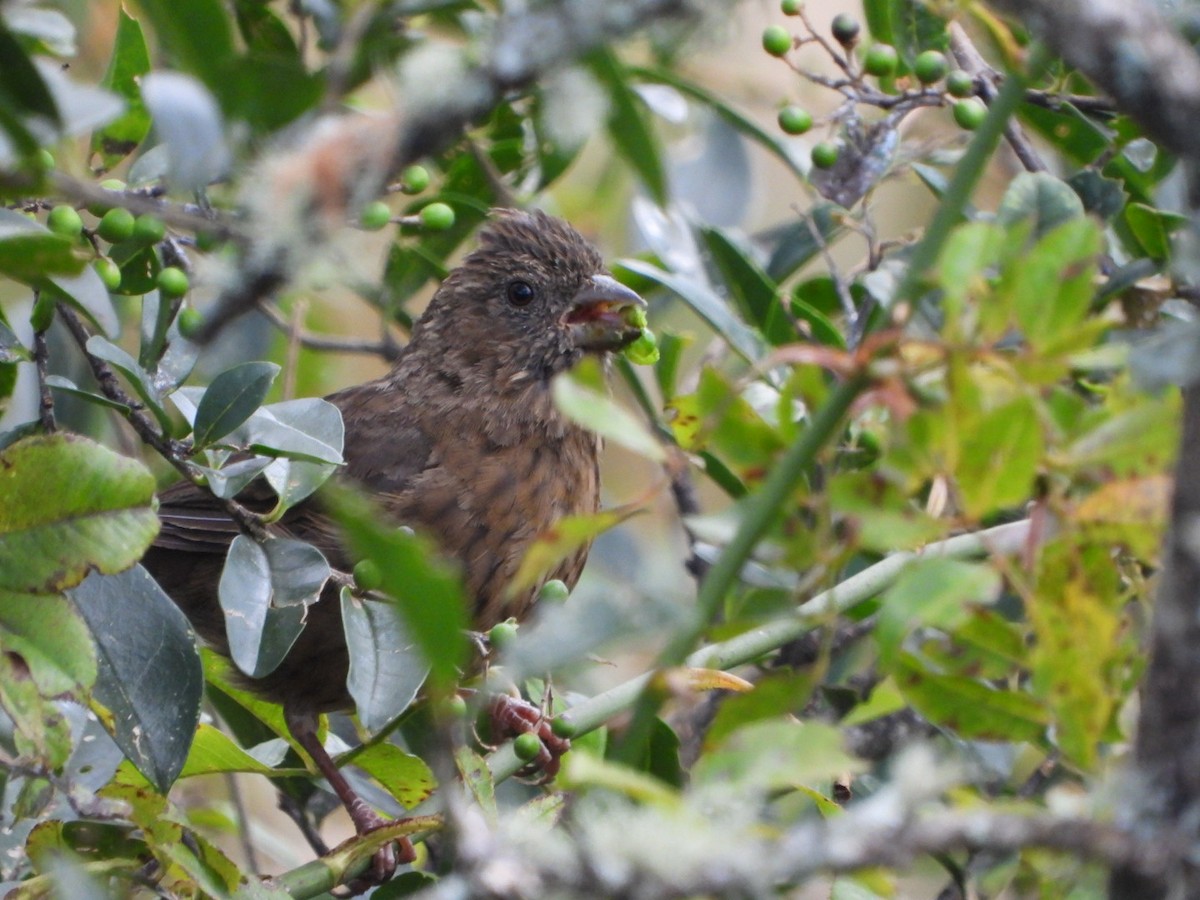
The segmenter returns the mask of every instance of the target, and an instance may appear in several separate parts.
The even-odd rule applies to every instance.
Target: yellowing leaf
[[[527,552],[517,572],[507,590],[509,596],[515,596],[525,591],[544,578],[564,560],[586,545],[603,532],[619,524],[645,508],[657,493],[656,489],[632,502],[587,516],[568,516],[559,520],[551,530],[538,536]]]

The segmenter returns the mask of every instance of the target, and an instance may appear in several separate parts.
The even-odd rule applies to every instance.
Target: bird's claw
[[[536,734],[541,744],[538,754],[518,773],[524,776],[536,776],[537,784],[552,781],[559,771],[561,758],[570,748],[570,741],[553,734],[550,720],[545,716],[540,708],[522,699],[503,694],[494,695],[490,703],[491,734],[498,739],[512,738],[527,733]]]
[[[390,880],[399,866],[411,863],[416,859],[415,850],[410,840],[406,837],[391,842],[377,850],[372,858],[371,867],[365,872],[345,885],[347,891],[344,896],[351,897],[383,884]],[[357,833],[361,837],[376,829],[392,824],[392,821],[381,816],[360,800],[349,812]]]

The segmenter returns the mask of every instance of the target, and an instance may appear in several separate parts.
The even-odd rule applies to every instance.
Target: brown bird
[[[595,513],[599,504],[598,438],[561,415],[551,398],[551,380],[589,353],[603,355],[626,346],[640,334],[623,315],[643,300],[609,276],[596,249],[567,223],[539,212],[500,211],[480,235],[478,248],[445,278],[390,372],[377,380],[340,391],[327,398],[341,410],[345,425],[345,465],[340,476],[373,494],[395,523],[409,525],[432,537],[448,557],[458,562],[474,605],[473,624],[480,632],[509,616],[523,617],[537,596],[541,583],[511,597],[507,588],[531,543],[564,516]],[[283,663],[266,677],[247,682],[254,691],[283,705],[290,728],[338,794],[361,834],[384,821],[354,793],[316,739],[317,715],[353,705],[346,688],[348,657],[336,591],[329,587],[309,610],[307,624]],[[182,609],[205,641],[226,653],[225,622],[216,592],[226,551],[238,528],[208,491],[184,481],[160,495],[161,534],[143,563]],[[293,507],[277,526],[278,532],[314,543],[338,569],[350,564],[317,497]],[[587,557],[586,547],[544,577],[575,585]],[[377,876],[386,878],[396,861],[376,858]]]

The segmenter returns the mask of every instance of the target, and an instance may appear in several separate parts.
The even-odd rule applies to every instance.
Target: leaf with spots
[[[28,437],[0,451],[0,590],[48,593],[75,586],[92,570],[110,574],[127,568],[139,560],[160,529],[154,501],[155,479],[143,465],[78,435],[57,434]]]
[[[193,632],[182,613],[143,568],[139,566],[117,575],[91,575],[69,594],[90,630],[98,652],[99,672],[94,697],[110,714],[105,723],[124,753],[159,791],[166,791],[182,770],[196,729],[203,686],[203,674]]]

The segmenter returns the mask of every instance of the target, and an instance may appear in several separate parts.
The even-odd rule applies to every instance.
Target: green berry
[[[180,297],[187,293],[190,287],[188,276],[182,269],[172,266],[162,268],[157,277],[157,285],[160,293],[167,297]]]
[[[976,130],[985,120],[987,109],[977,98],[961,99],[954,103],[952,112],[955,122],[961,127],[967,130]]]
[[[439,711],[442,717],[446,719],[461,719],[465,717],[467,713],[467,704],[463,697],[455,693],[443,699],[439,705]]]
[[[972,96],[975,92],[975,82],[971,75],[963,70],[954,70],[947,75],[945,81],[945,87],[948,93],[955,97],[964,98]]]
[[[831,24],[831,32],[834,38],[844,47],[851,47],[857,41],[860,31],[860,24],[856,18],[848,14],[843,13],[835,16]]]
[[[541,741],[537,735],[529,731],[516,737],[513,742],[514,752],[518,758],[526,762],[534,760],[542,752],[543,748]]]
[[[863,60],[863,68],[866,73],[876,77],[885,78],[895,73],[899,62],[899,56],[895,48],[887,44],[875,44],[868,49]]]
[[[418,165],[412,165],[403,170],[401,177],[402,191],[407,194],[417,194],[425,190],[430,182],[430,176],[428,171],[425,167]]]
[[[391,219],[391,211],[386,203],[377,200],[367,203],[360,212],[359,221],[362,228],[371,231],[381,230],[388,225]]]
[[[545,584],[539,592],[538,597],[539,602],[556,602],[560,603],[568,599],[570,593],[569,589],[563,581],[559,579],[552,579]]]
[[[166,234],[164,222],[156,216],[149,214],[144,214],[136,217],[132,239],[141,244],[156,244],[164,240]]]
[[[185,338],[190,339],[199,334],[204,321],[203,315],[196,309],[192,307],[186,307],[180,311],[176,320],[180,334]],[[356,585],[359,581],[357,567],[354,572]]]
[[[440,202],[435,202],[427,205],[420,212],[421,223],[427,229],[435,231],[444,231],[452,228],[455,223],[455,214],[453,209],[447,204]]]
[[[799,15],[803,5],[802,0],[781,0],[780,6],[781,12],[785,15],[792,16]]]
[[[378,590],[382,584],[382,573],[377,563],[370,559],[362,559],[354,566],[352,574],[356,585],[361,591],[371,591]]]
[[[55,206],[50,212],[47,221],[47,225],[50,230],[60,235],[72,238],[77,237],[81,234],[83,226],[82,220],[78,212],[74,207],[67,205]]]
[[[811,159],[814,166],[821,169],[830,169],[837,163],[840,153],[838,145],[830,142],[822,142],[815,145],[811,151]]]
[[[55,158],[52,152],[45,148],[40,148],[37,155],[38,162],[43,170],[52,170],[56,164]]]
[[[135,228],[135,216],[127,209],[120,207],[115,207],[104,213],[96,229],[98,235],[109,243],[114,244],[129,240],[133,236]]]
[[[554,735],[560,738],[569,739],[575,737],[578,732],[578,725],[572,720],[567,718],[565,714],[561,714],[551,719],[551,730]]]
[[[120,285],[122,277],[120,268],[112,259],[105,257],[99,257],[94,261],[93,266],[105,287],[109,291],[116,290]]]
[[[510,646],[517,636],[517,626],[512,620],[498,623],[491,628],[488,634],[488,641],[493,650],[503,651],[506,647]]]
[[[937,82],[947,75],[949,68],[948,61],[944,54],[936,50],[927,50],[918,55],[914,63],[913,70],[917,78],[922,84],[929,85]]]
[[[772,56],[781,57],[788,53],[793,48],[793,39],[790,33],[780,25],[770,25],[763,31],[762,38],[763,49]]]
[[[633,327],[641,329],[646,327],[648,321],[645,308],[639,305],[634,304],[624,308],[622,316],[625,323]]]
[[[790,135],[798,135],[806,133],[812,127],[813,121],[811,114],[804,109],[797,106],[787,106],[778,113],[778,123],[781,130]]]
[[[630,344],[625,349],[625,355],[631,362],[637,365],[652,365],[657,362],[660,356],[656,338],[653,332],[647,328],[643,328],[642,333]]]

